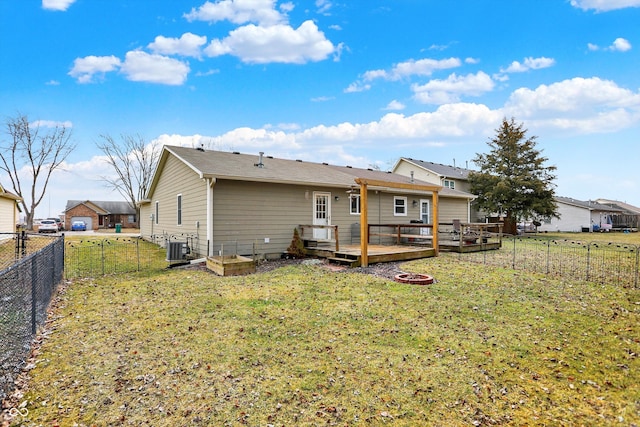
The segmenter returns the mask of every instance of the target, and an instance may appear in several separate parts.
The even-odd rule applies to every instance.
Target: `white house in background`
[[[465,222],[484,222],[485,215],[480,213],[472,207],[472,202],[475,196],[470,193],[470,184],[468,180],[468,176],[471,171],[470,169],[424,161],[405,157],[401,157],[392,168],[392,172],[409,177],[413,176],[415,179],[433,184],[441,185],[442,187],[461,192],[467,195],[467,213],[466,218],[458,218]]]
[[[612,229],[613,221],[613,216],[621,212],[621,209],[604,205],[593,201],[582,201],[566,197],[554,197],[558,208],[559,218],[552,218],[542,222],[542,225],[538,227],[538,232],[579,232],[608,231]]]
[[[0,183],[0,233],[12,233],[16,232],[16,225],[19,219],[19,209],[18,204],[22,199],[18,196],[5,190]]]

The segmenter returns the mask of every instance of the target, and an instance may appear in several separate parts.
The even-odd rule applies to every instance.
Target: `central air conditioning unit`
[[[182,261],[186,259],[190,251],[188,246],[186,242],[167,242],[167,261],[171,262],[178,261]]]

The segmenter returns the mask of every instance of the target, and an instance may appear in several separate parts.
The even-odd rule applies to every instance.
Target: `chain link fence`
[[[569,278],[573,280],[582,280],[598,283],[620,285],[626,287],[640,287],[640,249],[638,245],[616,243],[590,242],[582,242],[578,240],[562,239],[550,239],[542,237],[512,236],[505,236],[502,240],[502,248],[498,250],[457,254],[461,260],[508,268]]]
[[[64,236],[44,236],[20,233],[17,234],[0,234],[0,399],[1,401],[12,388],[15,381],[29,354],[31,343],[38,329],[46,320],[49,304],[63,276],[64,258]]]
[[[109,237],[100,239],[93,238],[81,239],[68,239],[65,243],[66,252],[65,263],[65,275],[67,279],[102,276],[112,274],[159,270],[167,268],[166,249],[152,242],[147,241],[140,237]]]

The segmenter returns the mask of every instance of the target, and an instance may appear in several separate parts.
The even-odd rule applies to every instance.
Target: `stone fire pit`
[[[425,285],[431,284],[435,281],[432,276],[424,274],[412,273],[403,273],[397,274],[394,278],[394,280],[400,283],[403,283],[419,285]]]

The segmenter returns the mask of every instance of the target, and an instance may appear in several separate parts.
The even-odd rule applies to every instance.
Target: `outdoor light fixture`
[[[412,207],[417,207],[418,203],[417,200],[413,200],[412,205],[414,206]]]
[[[336,201],[340,200],[339,199],[339,196],[335,196],[334,199]]]

